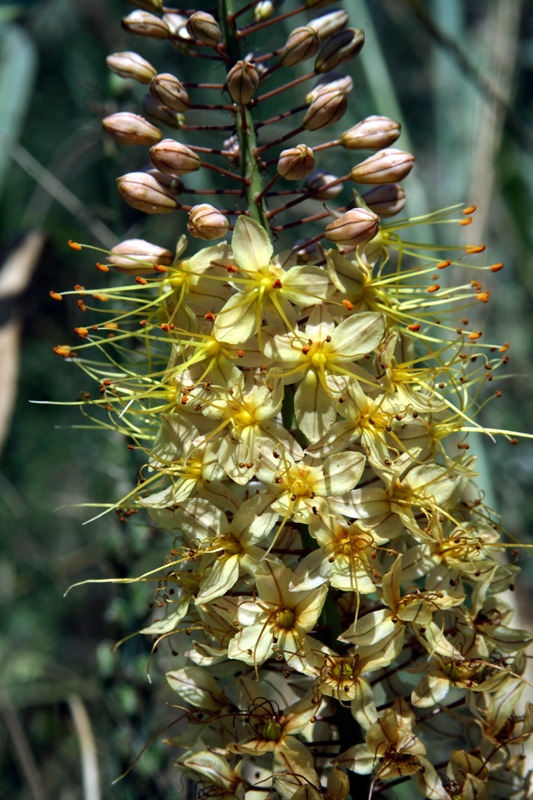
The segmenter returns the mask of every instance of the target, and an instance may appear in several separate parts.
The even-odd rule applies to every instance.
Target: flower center
[[[242,427],[246,427],[252,425],[255,421],[254,417],[251,412],[245,409],[236,414],[233,419],[235,424]]]
[[[294,625],[296,617],[294,613],[291,609],[286,609],[284,608],[278,612],[276,622],[278,627],[288,630],[292,628]]]

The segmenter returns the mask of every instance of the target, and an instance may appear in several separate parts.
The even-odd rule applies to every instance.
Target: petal
[[[232,296],[217,315],[214,323],[213,332],[217,339],[232,344],[241,344],[254,335],[257,329],[257,291],[249,292]]]
[[[384,316],[378,313],[370,312],[355,314],[341,322],[332,333],[331,348],[338,356],[352,360],[358,359],[367,353],[371,353],[379,344],[383,337],[385,329]]]
[[[243,271],[252,272],[259,272],[270,263],[273,253],[273,248],[267,234],[261,225],[249,217],[239,216],[235,225],[231,243],[235,261]]]
[[[223,558],[216,561],[213,566],[207,578],[202,582],[201,589],[196,599],[196,603],[208,603],[217,598],[224,595],[228,591],[233,588],[239,577],[239,555],[233,555],[228,558]]]
[[[310,369],[298,387],[294,399],[295,416],[298,427],[311,442],[316,442],[329,430],[335,421],[337,416],[332,400],[325,390],[314,369]]]

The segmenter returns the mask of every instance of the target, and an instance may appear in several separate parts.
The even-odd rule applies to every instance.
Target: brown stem
[[[256,104],[257,104],[266,99],[268,99],[297,85],[311,78],[315,77],[316,73],[312,72],[301,77],[287,83],[256,98],[255,100]],[[270,70],[267,74],[268,76],[274,70]]]

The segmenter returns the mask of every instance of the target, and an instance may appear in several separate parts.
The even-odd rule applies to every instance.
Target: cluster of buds
[[[430,800],[525,799],[531,796],[521,750],[533,730],[533,706],[517,711],[530,634],[511,626],[512,609],[499,595],[513,586],[518,567],[501,556],[509,545],[500,523],[475,486],[476,468],[467,440],[471,433],[497,434],[477,420],[480,394],[507,359],[507,346],[480,342],[481,332],[470,328],[464,308],[489,299],[478,279],[440,290],[440,269],[464,270],[466,255],[484,248],[450,246],[450,257],[442,261],[442,247],[414,245],[404,238],[411,221],[389,222],[405,205],[403,182],[413,166],[413,155],[392,147],[401,132],[397,121],[372,115],[329,141],[290,143],[341,120],[353,81],[334,70],[359,54],[365,38],[341,9],[307,19],[269,53],[259,51],[277,21],[271,2],[252,2],[237,14],[222,0],[218,13],[169,11],[157,0],[144,0],[122,23],[135,36],[161,40],[178,50],[177,63],[204,58],[226,72],[223,83],[194,83],[157,70],[138,53],[110,55],[109,66],[119,75],[150,86],[144,117],[122,110],[104,119],[104,128],[120,143],[149,147],[149,166],[117,179],[125,202],[146,214],[177,212],[177,225],[197,239],[217,242],[185,257],[186,234],[180,236],[176,253],[138,238],[119,243],[98,268],[136,276],[129,292],[109,286],[93,295],[102,306],[116,298],[106,322],[75,329],[82,340],[75,357],[100,384],[100,398],[82,404],[105,412],[104,428],[117,427],[143,459],[137,486],[118,504],[124,519],[142,509],[173,546],[163,564],[139,580],[156,580],[157,613],[140,632],[155,640],[187,641],[186,651],[168,664],[167,680],[188,725],[169,740],[180,751],[175,766],[199,786],[200,795],[227,800],[335,800],[394,797],[393,787],[404,783]],[[338,177],[319,167],[320,160],[330,148],[371,152]],[[262,110],[302,82],[317,81],[303,104],[265,119]],[[269,77],[312,58],[313,69],[267,91]],[[467,223],[474,210],[453,208],[427,216],[428,223]],[[207,170],[216,176],[214,188],[184,184]],[[185,195],[215,195],[217,203],[182,204]],[[187,141],[165,138],[158,127],[166,122]],[[300,205],[318,201],[317,212],[303,216]],[[328,2],[306,2],[308,16]],[[209,123],[188,119],[209,109]],[[72,349],[62,345],[55,351],[73,359]],[[215,93],[215,102],[199,102],[205,92]],[[305,231],[303,239],[292,238],[293,228]],[[272,238],[286,242],[276,253]],[[500,264],[475,269],[497,272]]]

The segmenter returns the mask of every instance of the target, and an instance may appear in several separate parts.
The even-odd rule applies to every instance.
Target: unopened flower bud
[[[149,214],[168,213],[174,211],[177,206],[177,202],[167,190],[152,176],[143,172],[134,172],[125,174],[117,179],[118,189],[122,197],[130,206]]]
[[[167,25],[170,31],[171,36],[177,35],[180,29],[184,29],[187,22],[187,17],[183,15],[178,13],[173,12],[171,13],[167,13],[163,15],[163,19]]]
[[[309,130],[317,130],[333,124],[343,116],[346,110],[347,102],[347,97],[345,91],[333,90],[329,91],[321,92],[317,97],[310,105],[305,115],[303,122],[303,126]]]
[[[381,184],[399,181],[403,179],[411,170],[414,163],[414,157],[411,153],[392,148],[380,150],[353,168],[350,173],[350,179],[358,183],[369,184]]]
[[[135,80],[146,85],[152,78],[156,73],[155,68],[147,61],[138,54],[130,51],[125,51],[112,54],[107,57],[106,62],[110,70],[123,78]]]
[[[150,86],[150,91],[152,96],[157,103],[178,112],[185,112],[191,107],[191,101],[189,95],[179,80],[171,74],[167,73],[162,73],[154,76],[151,81]]]
[[[180,126],[179,114],[171,109],[156,102],[151,95],[145,95],[142,101],[142,108],[146,117],[152,121],[166,125],[167,127],[176,128]]]
[[[352,149],[379,149],[387,147],[395,141],[399,136],[401,131],[401,127],[399,123],[387,117],[374,115],[366,118],[342,134],[340,138],[340,142],[345,148]]]
[[[315,72],[324,73],[330,71],[343,62],[352,59],[359,53],[363,46],[364,42],[364,31],[352,28],[347,28],[337,32],[328,40],[319,53],[315,62]]]
[[[147,11],[160,11],[163,6],[163,0],[127,0],[129,3]]]
[[[227,75],[226,82],[226,86],[233,101],[238,104],[245,105],[251,101],[259,85],[259,73],[252,62],[244,60],[240,60],[231,68]]]
[[[327,13],[308,22],[307,25],[315,30],[321,40],[323,40],[334,34],[345,26],[348,20],[348,15],[346,11],[340,9]]]
[[[321,200],[330,200],[335,198],[342,191],[343,183],[336,183],[339,177],[318,168],[312,172],[307,178],[305,182],[305,187],[313,192],[313,198]]]
[[[328,91],[339,90],[347,94],[351,92],[353,88],[353,81],[351,77],[339,72],[333,72],[325,74],[317,81],[315,85],[308,93],[305,97],[305,103],[310,104],[321,94]]]
[[[181,192],[183,188],[183,183],[176,175],[166,174],[151,165],[148,165],[141,170],[155,178],[164,188],[174,196],[178,196]]]
[[[170,31],[163,19],[146,11],[137,10],[131,13],[120,21],[122,26],[126,31],[135,35],[161,40],[168,38]]]
[[[149,155],[151,163],[158,169],[165,173],[179,175],[191,173],[199,169],[201,165],[201,159],[196,153],[184,145],[172,139],[164,139],[149,150]]]
[[[214,17],[209,13],[202,11],[197,11],[190,16],[187,23],[187,28],[190,34],[208,46],[215,47],[222,41],[222,33],[220,28]]]
[[[348,211],[339,218],[326,227],[326,238],[338,244],[351,246],[361,244],[371,240],[376,236],[379,231],[380,225],[380,219],[374,212],[361,208],[355,208]]]
[[[381,217],[392,217],[402,210],[406,201],[405,193],[402,187],[398,184],[385,184],[383,185],[378,185],[364,193],[362,197],[366,204],[377,214]]]
[[[304,26],[297,28],[291,32],[284,47],[280,55],[280,61],[285,66],[292,66],[314,56],[318,51],[320,44],[320,38],[316,31],[310,26]]]
[[[257,22],[261,22],[271,17],[273,12],[274,8],[272,0],[260,0],[256,5],[254,9],[254,20]]]
[[[310,174],[314,167],[314,157],[313,150],[305,144],[301,144],[294,147],[282,151],[279,157],[277,168],[278,173],[287,180],[300,180]]]
[[[107,258],[107,263],[119,272],[138,275],[152,273],[154,265],[170,266],[174,259],[173,253],[169,250],[150,243],[141,239],[128,239],[114,246]]]
[[[162,139],[162,135],[161,131],[141,116],[128,112],[119,112],[108,116],[102,120],[102,124],[105,131],[111,135],[120,143],[127,146],[136,145],[140,145],[149,146],[157,143]]]
[[[212,205],[208,204],[200,204],[193,207],[189,213],[188,231],[196,238],[210,241],[224,237],[227,233],[229,229],[229,223],[227,217]]]
[[[225,152],[229,163],[236,166],[240,165],[240,158],[241,154],[240,149],[240,144],[237,135],[234,134],[223,142],[223,148]]]

